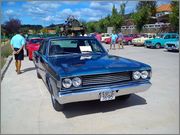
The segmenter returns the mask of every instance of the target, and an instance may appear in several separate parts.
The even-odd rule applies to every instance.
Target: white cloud
[[[7,5],[14,5],[16,3],[14,2],[8,2]]]
[[[6,12],[5,10],[5,14],[8,15],[13,15],[14,11],[10,9],[9,8]]]

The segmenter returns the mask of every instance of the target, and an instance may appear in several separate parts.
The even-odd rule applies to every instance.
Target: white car
[[[101,42],[105,42],[105,39],[111,37],[111,34],[109,33],[102,33],[101,35],[102,37]]]
[[[156,34],[154,33],[144,33],[146,34],[141,34],[143,35],[139,38],[135,38],[132,40],[132,44],[135,46],[143,46],[145,41],[146,40],[150,39],[155,38]]]

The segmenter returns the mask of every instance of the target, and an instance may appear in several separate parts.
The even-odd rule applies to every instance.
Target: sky
[[[126,1],[106,1],[108,0],[104,1],[103,0],[99,1],[92,1],[88,0],[88,1],[83,0],[79,1],[53,1],[55,0],[43,1],[38,0],[34,1],[33,0],[25,1],[9,1],[11,0],[5,1],[5,0],[1,3],[1,7],[2,15],[1,24],[10,19],[8,18],[16,18],[20,20],[22,24],[35,24],[45,26],[47,26],[51,24],[57,24],[64,23],[65,19],[70,15],[76,16],[75,17],[75,18],[86,21],[86,22],[91,21],[96,21],[107,16],[107,15],[111,14],[112,6],[115,5],[115,6],[119,12],[120,6],[120,4]],[[130,12],[135,12],[136,4],[137,6],[138,1],[127,1],[125,10],[125,14],[132,13]],[[158,0],[157,3],[158,5],[170,3],[170,0]]]

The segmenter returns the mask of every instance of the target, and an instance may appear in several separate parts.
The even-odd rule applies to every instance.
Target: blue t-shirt
[[[16,34],[16,35],[12,37],[10,44],[15,48],[21,48],[24,44],[25,46],[25,42],[26,42],[24,37],[19,34]]]
[[[115,42],[118,37],[116,34],[112,34],[111,37],[112,41]]]

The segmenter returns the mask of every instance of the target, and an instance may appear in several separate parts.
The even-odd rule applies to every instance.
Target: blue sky
[[[114,3],[116,7],[119,11],[120,4],[124,1],[71,1],[23,1],[25,2],[19,1],[10,1],[6,2],[4,1],[1,6],[2,8],[2,22],[0,23],[3,23],[9,19],[10,18],[16,18],[20,19],[22,24],[39,24],[45,26],[49,25],[53,23],[54,24],[63,23],[66,17],[70,15],[74,15],[77,19],[89,21],[94,21],[104,17],[111,13],[112,7]],[[136,6],[138,2],[139,1],[128,1],[126,5],[125,14],[135,11]],[[169,3],[170,3],[170,0],[159,0],[157,1],[158,5]]]

